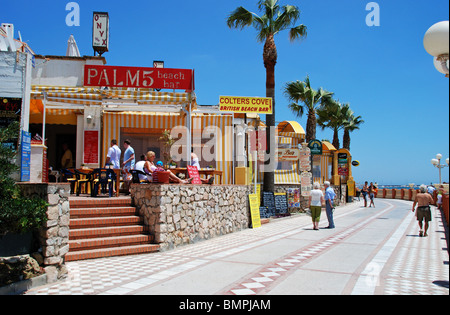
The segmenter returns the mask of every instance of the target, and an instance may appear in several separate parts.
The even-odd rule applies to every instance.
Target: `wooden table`
[[[218,176],[220,180],[219,179],[219,184],[223,184],[223,173],[224,172],[213,169],[199,169],[199,172],[200,176],[204,176],[206,178],[209,176]],[[186,175],[186,179],[189,177],[188,174],[187,168],[169,168],[168,170],[172,172],[174,174],[183,173]]]

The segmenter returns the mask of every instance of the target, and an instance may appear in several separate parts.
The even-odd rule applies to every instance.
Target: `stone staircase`
[[[154,237],[148,234],[148,230],[144,225],[143,218],[138,215],[136,208],[131,206],[131,198],[103,198],[71,197],[70,202],[69,251],[66,255],[66,261],[73,261],[115,256],[131,255],[138,254],[155,252],[159,250],[159,246],[152,243]]]

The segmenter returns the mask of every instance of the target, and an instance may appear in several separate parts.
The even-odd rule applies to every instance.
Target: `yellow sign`
[[[348,195],[354,197],[356,195],[355,192],[355,181],[349,181],[351,180],[347,181],[348,193]]]
[[[249,197],[250,209],[251,213],[252,225],[253,229],[261,227],[261,219],[260,214],[259,203],[258,198],[256,194],[250,194]]]
[[[269,114],[273,114],[272,103],[272,98],[248,97],[225,96],[221,96],[219,105],[220,111],[223,111],[239,113],[248,113]]]

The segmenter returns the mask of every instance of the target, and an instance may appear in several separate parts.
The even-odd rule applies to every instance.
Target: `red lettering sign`
[[[109,66],[85,65],[84,74],[84,86],[103,86],[114,87],[137,88],[167,89],[192,91],[195,89],[194,80],[194,71],[186,69],[152,68],[131,67]]]
[[[187,166],[187,167],[189,178],[193,178],[194,179],[190,182],[193,184],[202,184],[202,181],[201,181],[198,169],[196,166]]]
[[[99,132],[97,131],[84,131],[84,152],[83,163],[86,164],[98,164],[99,162],[99,152],[98,148],[99,138]]]

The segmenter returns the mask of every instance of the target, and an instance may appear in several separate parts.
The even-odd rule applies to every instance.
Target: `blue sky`
[[[350,105],[353,111],[366,121],[360,130],[352,134],[351,150],[353,157],[362,164],[353,171],[356,182],[372,181],[384,184],[430,183],[438,181],[438,171],[429,162],[438,152],[449,158],[449,81],[434,68],[432,57],[423,49],[423,35],[434,23],[449,19],[449,2],[444,0],[418,1],[376,1],[380,8],[380,26],[370,27],[366,25],[366,5],[371,1],[355,0],[281,0],[281,4],[297,5],[302,12],[300,22],[308,27],[308,37],[301,42],[289,43],[287,31],[276,36],[279,60],[276,69],[276,121],[296,120],[306,128],[306,116],[297,119],[287,107],[288,103],[282,88],[289,81],[302,80],[309,74],[313,88],[322,87],[335,93],[335,98]],[[198,0],[136,1],[122,2],[77,0],[80,7],[80,26],[66,26],[66,5],[71,1],[51,0],[32,1],[18,0],[3,3],[0,12],[0,22],[12,23],[36,53],[44,55],[65,55],[69,35],[74,35],[82,55],[93,55],[91,39],[93,11],[107,11],[110,15],[110,51],[104,55],[109,65],[138,66],[152,66],[153,60],[164,60],[167,68],[195,69],[198,103],[204,105],[218,104],[219,95],[252,96],[265,96],[265,71],[262,59],[263,44],[256,42],[256,31],[250,28],[241,31],[228,29],[225,22],[227,15],[241,5],[257,13],[256,0]],[[332,139],[332,130],[318,130],[317,139]],[[449,182],[449,172],[447,167],[443,172],[443,180]]]

